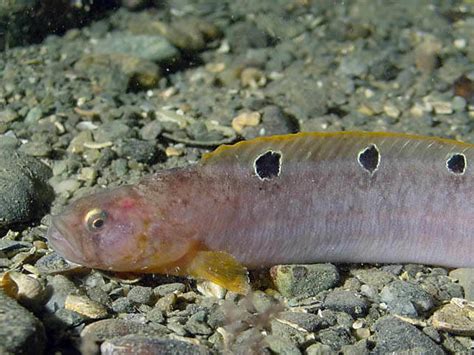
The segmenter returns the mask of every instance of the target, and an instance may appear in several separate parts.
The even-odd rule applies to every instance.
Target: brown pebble
[[[94,301],[87,297],[82,295],[75,295],[71,294],[66,297],[65,304],[65,309],[73,311],[86,317],[92,319],[98,319],[106,317],[108,313],[105,307],[99,303]]]
[[[453,85],[453,92],[455,96],[460,96],[464,98],[469,104],[473,104],[474,102],[474,82],[466,76],[462,74],[462,76],[455,80],[454,84]]]
[[[450,304],[446,304],[434,313],[431,320],[434,328],[440,330],[453,334],[465,336],[474,336],[474,302],[469,302],[463,299],[453,298]]]

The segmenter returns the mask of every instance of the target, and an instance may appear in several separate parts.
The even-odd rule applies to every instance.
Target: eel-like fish
[[[189,167],[162,171],[143,179],[140,183],[107,190],[75,201],[60,214],[53,217],[48,237],[53,248],[67,259],[89,267],[120,272],[159,273],[193,276],[210,280],[236,292],[246,293],[249,289],[246,269],[291,263],[335,262],[419,263],[455,267],[474,267],[474,163],[474,145],[446,139],[395,133],[339,132],[335,133],[303,133],[259,138],[217,148],[214,152],[205,154],[199,163]]]

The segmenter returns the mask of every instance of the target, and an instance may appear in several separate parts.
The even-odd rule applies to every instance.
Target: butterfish
[[[183,275],[210,280],[240,294],[250,291],[246,270],[281,264],[327,262],[350,263],[416,263],[455,267],[474,267],[474,145],[440,138],[394,133],[338,132],[334,133],[303,133],[259,138],[219,147],[213,152],[204,154],[200,162],[192,166],[161,171],[145,178],[137,184],[110,189],[76,200],[60,214],[52,217],[48,237],[53,248],[68,260],[93,268],[125,272]]]

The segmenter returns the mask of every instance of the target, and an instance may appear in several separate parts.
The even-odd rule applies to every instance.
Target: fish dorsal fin
[[[257,158],[268,152],[274,152],[281,155],[282,159],[287,163],[296,162],[311,162],[326,161],[336,159],[351,159],[373,146],[382,156],[400,159],[413,158],[417,160],[425,160],[448,159],[450,154],[460,153],[472,157],[474,153],[474,145],[453,140],[426,136],[397,133],[352,131],[350,132],[305,132],[293,134],[262,137],[237,143],[233,145],[224,145],[219,147],[214,151],[203,155],[201,162],[203,166],[219,165],[223,163],[253,165]]]

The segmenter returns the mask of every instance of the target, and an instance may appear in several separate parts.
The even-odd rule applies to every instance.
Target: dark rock
[[[169,284],[165,284],[155,287],[154,290],[155,295],[162,297],[168,294],[175,293],[181,293],[185,291],[186,287],[184,284],[180,283],[171,283]]]
[[[342,348],[341,347],[345,345],[352,344],[354,340],[347,329],[339,327],[335,327],[322,330],[317,334],[321,343],[329,346],[336,351]]]
[[[337,285],[339,281],[339,273],[336,267],[331,264],[314,264],[312,265],[280,265],[276,266],[271,269],[271,276],[279,292],[286,297],[303,296],[309,297],[317,294],[322,291],[329,289]]]
[[[272,352],[279,354],[294,355],[298,355],[302,353],[298,348],[296,344],[289,339],[284,337],[281,337],[273,335],[269,335],[265,337],[265,341]]]
[[[66,299],[69,294],[76,293],[78,292],[78,290],[74,283],[64,276],[62,275],[57,275],[51,278],[48,278],[47,290],[50,297],[48,301],[44,307],[51,312],[55,312],[59,309],[64,308]]]
[[[7,228],[17,224],[26,223],[42,217],[48,210],[51,203],[54,198],[54,192],[48,181],[51,175],[51,170],[45,164],[33,157],[28,156],[15,150],[6,149],[0,151],[0,229]]]
[[[112,302],[112,308],[115,312],[120,313],[129,313],[134,311],[135,307],[131,300],[129,298],[125,297],[121,297]]]
[[[409,353],[440,354],[444,354],[444,351],[434,342],[420,330],[414,326],[392,316],[384,316],[377,321],[374,326],[375,334],[375,347],[372,353],[375,354],[400,353],[404,352]]]
[[[155,144],[151,142],[132,138],[121,141],[117,148],[117,152],[120,157],[124,157],[135,160],[142,163],[148,164],[152,164],[157,161],[158,155],[158,151]]]
[[[362,297],[358,296],[355,292],[342,290],[337,290],[329,293],[325,299],[324,306],[330,309],[337,311],[345,312],[355,317],[362,317],[366,315],[368,310],[368,304],[366,300]]]
[[[16,301],[7,296],[0,289],[0,324],[3,326],[0,326],[0,353],[11,354],[42,354],[44,350],[46,339],[44,329],[42,323],[31,313],[18,304]]]
[[[290,312],[286,311],[278,314],[277,318],[282,319],[306,330],[309,332],[315,332],[321,329],[326,328],[334,324],[334,319],[324,317],[320,315],[310,313],[296,312]]]
[[[421,313],[427,312],[434,307],[434,302],[432,296],[417,284],[399,280],[397,280],[384,287],[381,292],[381,300],[386,303],[390,312],[397,314],[409,316],[416,316]]]
[[[155,298],[154,295],[152,287],[136,286],[132,288],[131,288],[127,295],[127,298],[132,302],[138,304],[144,304],[151,305],[154,301]]]

